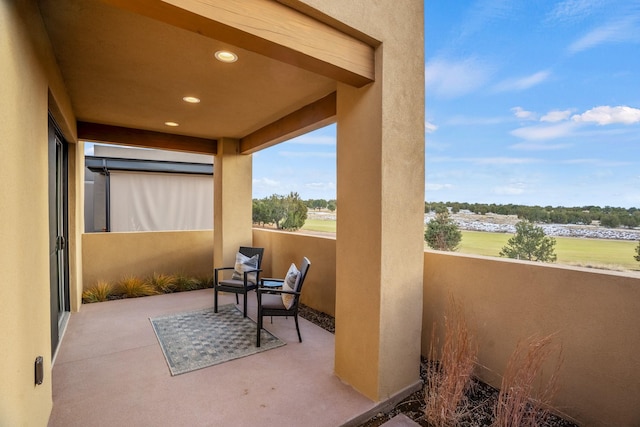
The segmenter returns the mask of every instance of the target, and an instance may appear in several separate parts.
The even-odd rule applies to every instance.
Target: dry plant
[[[544,424],[550,413],[551,402],[558,388],[558,375],[562,360],[562,348],[558,349],[558,359],[554,370],[546,383],[542,382],[543,363],[557,350],[552,342],[553,334],[543,337],[532,336],[524,342],[519,342],[514,352],[508,361],[495,409],[495,418],[493,426],[501,427],[539,426]]]
[[[177,290],[176,281],[176,276],[162,273],[154,273],[152,276],[148,277],[146,281],[155,289],[160,293],[172,293]]]
[[[155,295],[159,293],[151,284],[144,280],[134,276],[127,276],[121,280],[118,284],[118,293],[125,297],[132,298],[137,297]]]
[[[105,281],[98,281],[96,285],[82,292],[82,300],[87,303],[100,302],[107,301],[109,297],[114,294],[114,290],[112,285]]]
[[[426,408],[425,415],[428,422],[435,427],[458,425],[458,421],[469,409],[466,403],[465,391],[471,386],[472,374],[477,359],[478,345],[473,341],[466,322],[462,308],[453,297],[450,297],[444,320],[444,342],[439,355],[438,351],[439,343],[436,337],[437,326],[435,321],[433,326],[429,356],[430,360],[427,369],[427,381],[425,393]]]

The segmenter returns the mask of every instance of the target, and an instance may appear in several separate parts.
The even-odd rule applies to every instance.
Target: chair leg
[[[235,293],[236,303],[237,304],[239,304],[238,293]]]
[[[247,317],[247,295],[248,294],[244,293],[243,307],[243,311],[244,315],[243,317]]]
[[[214,313],[217,313],[218,311],[218,291],[214,284]]]
[[[258,315],[257,330],[257,337],[256,346],[259,347],[260,347],[260,338],[262,326],[262,317],[259,313]]]
[[[298,316],[296,315],[294,316],[296,328],[299,339],[299,342],[302,342],[302,340],[299,327],[298,320]]]

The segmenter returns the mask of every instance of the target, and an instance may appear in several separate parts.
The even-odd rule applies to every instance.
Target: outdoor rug
[[[152,325],[164,354],[172,376],[211,366],[231,360],[247,356],[278,347],[283,346],[285,343],[264,329],[261,332],[261,348],[256,347],[256,341],[257,323],[242,314],[233,304],[219,306],[218,313],[214,313],[213,307],[196,311],[179,313],[150,319]]]

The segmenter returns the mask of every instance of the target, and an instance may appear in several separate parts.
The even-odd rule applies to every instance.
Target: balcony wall
[[[497,387],[507,360],[518,342],[534,334],[555,334],[555,342],[562,344],[564,360],[560,374],[560,389],[555,405],[584,425],[596,426],[615,425],[625,426],[640,425],[640,352],[640,280],[617,273],[434,251],[425,251],[422,353],[426,355],[429,347],[431,326],[436,319],[442,321],[450,294],[463,304],[467,318],[479,342],[479,376]],[[83,235],[85,287],[97,279],[117,279],[126,274],[149,274],[155,271],[171,272],[180,271],[210,274],[213,245],[211,232],[164,232],[160,233],[112,233]],[[282,277],[292,262],[299,263],[305,255],[313,262],[304,290],[303,303],[334,316],[336,239],[258,229],[253,229],[253,245],[265,248],[264,275]]]
[[[441,320],[450,294],[463,304],[468,322],[474,330],[479,343],[480,377],[498,387],[500,382],[497,374],[503,372],[508,358],[518,342],[535,334],[555,334],[554,341],[562,344],[564,360],[560,374],[560,390],[554,405],[578,420],[582,425],[597,426],[613,425],[622,426],[640,425],[640,332],[640,280],[620,274],[520,261],[429,251],[425,251],[423,334],[423,355],[428,351],[432,321]]]
[[[302,303],[330,315],[335,316],[336,280],[336,239],[331,237],[321,237],[259,229],[253,229],[253,242],[255,246],[265,247],[265,255],[263,263],[264,277],[284,277],[292,261],[299,267],[304,256],[310,259],[311,265],[304,287],[302,298]]]
[[[199,231],[132,232],[112,233],[91,233],[82,235],[83,263],[83,288],[86,289],[95,285],[98,280],[114,282],[128,275],[144,277],[156,272],[169,274],[182,273],[199,277],[212,276],[213,261],[213,230]]]

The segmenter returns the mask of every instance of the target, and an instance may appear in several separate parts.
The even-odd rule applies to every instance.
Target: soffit
[[[241,138],[335,91],[336,81],[234,46],[93,0],[40,0],[39,6],[77,118],[80,121],[206,138],[232,137]],[[213,53],[221,49],[231,49],[240,56],[236,63],[224,64],[214,59]],[[187,95],[200,97],[201,104],[188,104],[181,100]],[[176,129],[164,125],[165,120],[181,124]]]

